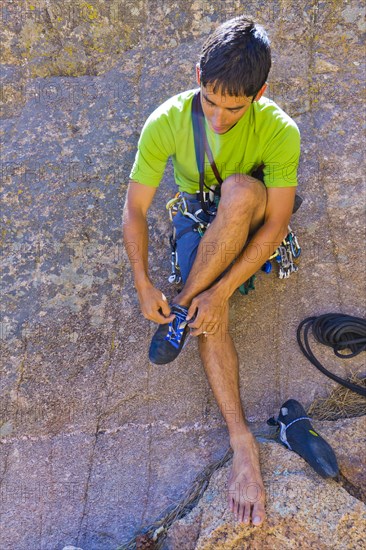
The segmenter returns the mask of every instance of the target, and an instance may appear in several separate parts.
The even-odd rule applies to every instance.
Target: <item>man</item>
[[[159,324],[150,347],[150,359],[157,363],[167,363],[179,354],[188,331],[198,337],[199,351],[209,382],[227,425],[233,454],[233,463],[228,486],[228,504],[238,521],[259,526],[265,518],[265,495],[260,470],[257,444],[246,423],[240,399],[237,353],[228,328],[228,302],[234,291],[260,268],[286,235],[294,203],[300,147],[299,131],[294,121],[273,102],[263,97],[271,64],[270,47],[266,31],[242,15],[220,25],[204,44],[196,73],[208,142],[223,181],[216,213],[205,220],[210,224],[201,238],[190,215],[199,212],[201,205],[198,199],[199,179],[191,118],[192,101],[196,91],[190,90],[172,97],[155,110],[146,121],[140,137],[135,163],[131,171],[124,213],[124,239],[126,244],[135,243],[130,258],[142,312],[145,317]],[[169,156],[173,159],[175,179],[186,202],[188,215],[180,212],[173,219],[178,231],[178,258],[184,284],[183,290],[175,297],[170,307],[161,291],[155,288],[148,275],[147,255],[148,237],[146,214],[162,177]],[[212,167],[205,165],[205,184],[212,189],[217,183]],[[263,182],[249,175],[259,167],[263,167]],[[212,200],[207,199],[207,205],[212,208]]]

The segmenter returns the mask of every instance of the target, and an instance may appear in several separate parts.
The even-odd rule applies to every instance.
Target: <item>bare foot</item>
[[[265,498],[265,492],[260,470],[258,445],[253,435],[249,433],[242,436],[231,444],[234,453],[233,458],[233,464],[228,483],[228,501],[229,507],[238,521],[247,524],[251,521],[254,526],[260,525],[263,521],[265,517],[265,510],[264,506]]]

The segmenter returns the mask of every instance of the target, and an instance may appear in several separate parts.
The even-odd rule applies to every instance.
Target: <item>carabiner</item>
[[[166,209],[168,210],[169,214],[170,221],[173,221],[173,216],[177,213],[179,205],[178,207],[177,203],[182,199],[180,192],[177,192],[175,196],[166,203]]]
[[[300,256],[301,252],[301,248],[298,242],[298,240],[295,234],[291,233],[290,238],[290,246],[292,254],[294,258],[298,258]]]

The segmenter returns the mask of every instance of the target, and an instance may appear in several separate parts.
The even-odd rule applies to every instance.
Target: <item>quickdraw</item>
[[[294,263],[299,257],[301,253],[301,248],[296,235],[289,225],[288,228],[288,233],[279,246],[262,267],[262,270],[268,273],[272,270],[267,266],[274,258],[279,266],[279,270],[278,275],[280,279],[289,278],[291,274],[298,271],[298,266]]]

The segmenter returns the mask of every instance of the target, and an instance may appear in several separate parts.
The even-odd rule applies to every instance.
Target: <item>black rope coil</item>
[[[329,313],[315,317],[315,316],[304,319],[299,325],[297,331],[297,340],[300,348],[309,361],[320,370],[324,374],[340,384],[361,395],[366,397],[366,389],[341,378],[324,368],[315,356],[311,349],[308,335],[311,327],[314,336],[317,341],[332,348],[336,356],[343,358],[351,358],[366,350],[366,319],[338,313]],[[346,349],[350,349],[350,353],[340,353]],[[302,341],[302,329],[304,326],[304,332],[303,336],[304,344]]]

